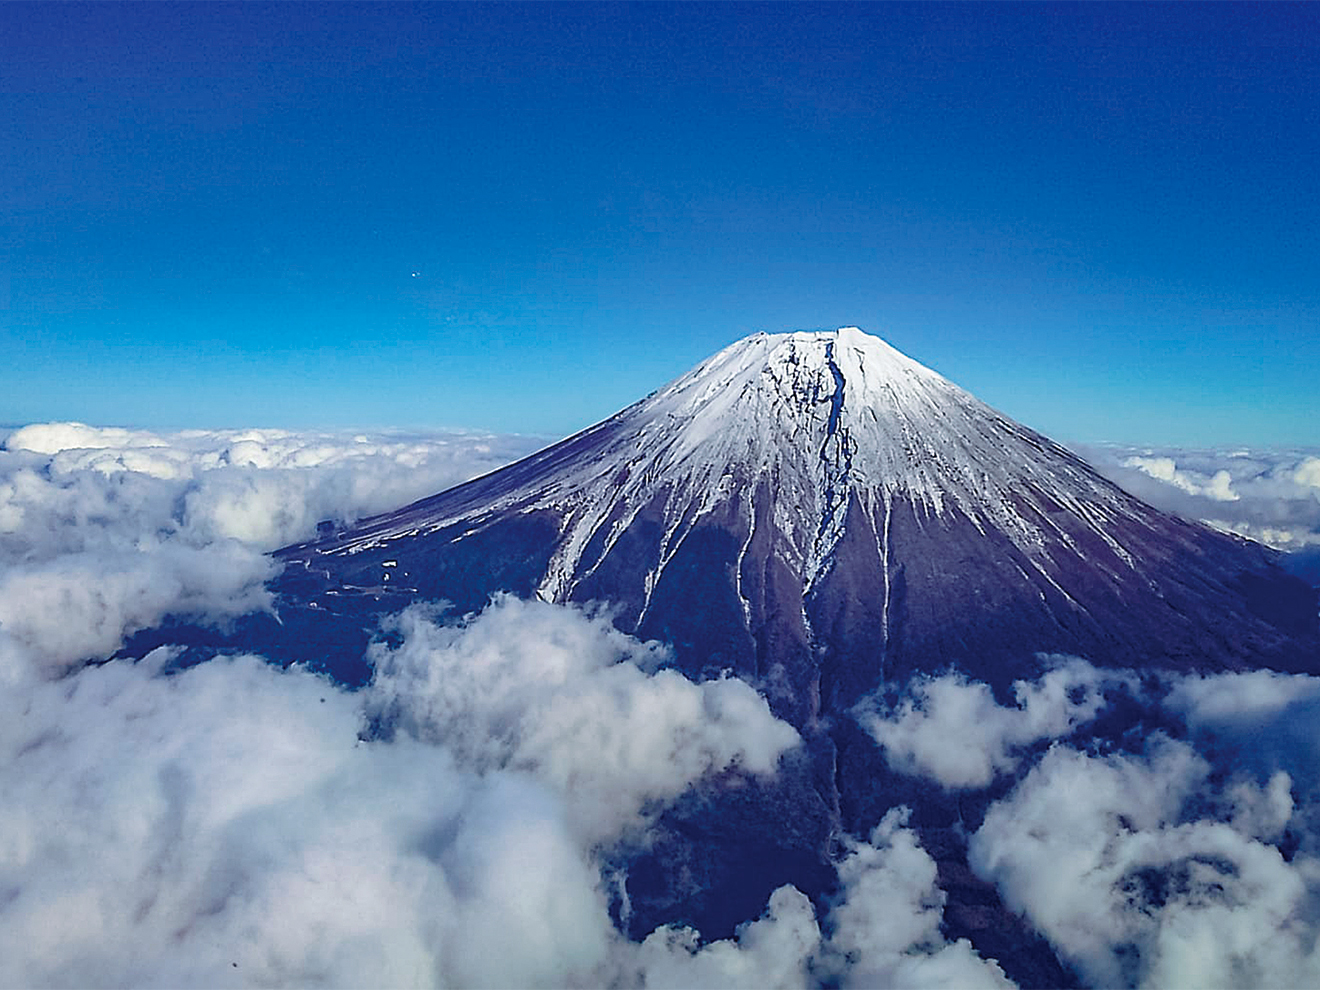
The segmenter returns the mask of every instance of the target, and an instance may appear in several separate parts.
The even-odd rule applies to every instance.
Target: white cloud
[[[907,826],[908,808],[891,809],[873,831],[868,843],[852,842],[838,869],[844,892],[829,914],[831,932],[823,968],[832,969],[843,987],[903,986],[1000,988],[1013,986],[996,963],[982,959],[966,939],[948,944],[940,931],[945,895],[937,886],[937,865]]]
[[[1155,732],[1142,754],[1108,753],[1098,739],[1086,753],[1056,742],[1005,798],[991,805],[969,843],[969,863],[977,874],[995,884],[1009,909],[1023,913],[1089,986],[1255,986],[1314,985],[1320,976],[1320,868],[1315,800],[1320,748],[1313,739],[1320,678],[1260,671],[1211,675],[1163,675],[1161,688],[1123,672],[1100,672],[1074,659],[1035,682],[1016,683],[1017,706],[998,706],[987,686],[956,675],[915,679],[896,704],[863,710],[862,719],[895,767],[951,787],[981,787],[1021,762],[1023,744],[1067,735],[1101,710],[1106,680],[1124,684],[1153,716],[1180,718],[1191,733],[1187,742]],[[906,942],[921,916],[915,909],[886,920],[881,926]],[[854,956],[855,967],[844,982],[867,970]],[[1290,859],[1273,845],[1288,840]],[[894,984],[889,971],[871,983]],[[902,890],[902,883],[890,877],[887,890]],[[830,945],[847,944],[837,932]]]
[[[1135,468],[1156,479],[1170,484],[1192,495],[1203,495],[1215,501],[1237,501],[1241,497],[1231,489],[1232,480],[1230,473],[1222,468],[1209,477],[1197,473],[1178,469],[1176,462],[1172,457],[1154,457],[1130,456],[1122,462],[1125,467]]]
[[[1099,471],[1152,505],[1264,543],[1288,552],[1320,544],[1320,451],[1309,449],[1212,450],[1135,448],[1115,445],[1087,445],[1077,448]]]
[[[980,875],[995,882],[1010,909],[1025,912],[1054,945],[1088,966],[1087,978],[1103,986],[1118,986],[1129,982],[1111,953],[1129,939],[1127,920],[1111,902],[1111,888],[1123,875],[1111,848],[1133,831],[1151,831],[1175,816],[1186,797],[1203,784],[1210,768],[1187,747],[1158,736],[1146,762],[1119,757],[1098,760],[1057,745],[1006,800],[992,806],[970,844],[971,867]]]
[[[1276,549],[1287,551],[1299,550],[1320,545],[1320,533],[1309,528],[1295,527],[1280,527],[1260,524],[1240,519],[1229,519],[1212,516],[1207,516],[1199,521],[1222,532],[1237,535]]]
[[[886,704],[877,697],[861,703],[856,713],[858,720],[884,751],[889,765],[901,772],[930,778],[949,788],[986,787],[999,774],[1016,768],[1023,748],[1037,741],[1066,735],[1094,717],[1104,703],[1103,688],[1106,683],[1117,683],[1119,674],[1101,672],[1078,658],[1060,658],[1058,666],[1033,682],[1019,680],[1013,685],[1017,706],[999,706],[988,686],[955,673],[935,677],[921,675],[913,679],[895,704]]]
[[[1287,862],[1277,849],[1252,836],[1262,823],[1277,834],[1291,809],[1287,777],[1276,775],[1259,795],[1248,798],[1249,783],[1239,779],[1226,797],[1233,821],[1184,816],[1200,805],[1191,798],[1212,793],[1209,764],[1186,744],[1156,734],[1143,756],[1091,756],[1056,745],[1005,800],[992,806],[970,844],[970,864],[979,875],[996,883],[1009,908],[1023,912],[1093,986],[1313,986],[1320,977],[1320,960],[1315,953],[1317,927],[1312,902],[1320,864],[1304,855]]]
[[[1294,473],[1294,479],[1297,484],[1320,489],[1320,457],[1306,457],[1299,463]]]
[[[0,983],[7,985],[275,985],[304,982],[350,985],[363,981],[411,984],[436,961],[424,947],[414,914],[421,908],[451,910],[449,887],[419,852],[405,854],[405,840],[453,817],[470,787],[439,752],[392,750],[354,745],[360,719],[352,698],[310,674],[278,671],[251,657],[205,664],[173,677],[156,677],[153,662],[86,668],[65,681],[35,685],[24,697],[4,697],[3,739],[2,884],[8,895],[0,908]]]
[[[726,681],[697,686],[671,672],[645,673],[633,663],[651,650],[574,609],[506,600],[461,629],[442,630],[417,618],[395,658],[428,659],[452,675],[469,659],[499,671],[485,686],[480,672],[441,704],[423,690],[419,703],[429,715],[410,719],[390,740],[361,741],[366,718],[400,681],[354,694],[301,670],[280,671],[255,658],[220,659],[162,677],[165,649],[138,664],[112,662],[0,696],[0,890],[0,985],[258,985],[587,986],[668,962],[623,940],[611,923],[596,853],[648,803],[670,799],[700,775],[733,762],[767,773],[795,735],[746,685]],[[731,949],[748,975],[805,965],[813,944],[793,949],[765,932],[815,925],[801,895],[781,894],[770,904],[771,920],[751,926]],[[504,675],[532,686],[508,709],[488,692]],[[505,714],[517,721],[492,750],[484,737]],[[582,745],[592,739],[627,748],[619,755]],[[620,789],[619,806],[605,808],[608,787]],[[452,721],[441,729],[426,719],[442,711]]]
[[[49,677],[87,659],[111,654],[124,637],[175,612],[210,620],[261,607],[272,566],[265,553],[289,542],[312,537],[321,518],[349,520],[404,504],[496,467],[534,445],[529,439],[462,434],[410,435],[295,434],[274,430],[156,433],[55,422],[28,426],[11,433],[0,452],[0,676],[13,678],[33,669]]]
[[[112,427],[95,427],[75,422],[55,422],[29,425],[12,432],[6,439],[5,445],[10,450],[25,450],[46,454],[55,454],[69,450],[138,450],[144,448],[165,448],[168,443],[155,433]]]
[[[58,673],[89,658],[108,655],[120,646],[125,635],[153,625],[168,613],[190,614],[216,618],[263,610],[270,597],[262,585],[275,573],[270,559],[230,541],[199,548],[167,541],[149,549],[122,551],[107,550],[64,555],[43,563],[12,567],[0,576],[0,641],[7,642],[9,651],[21,651],[42,673]]]
[[[1238,777],[1224,789],[1223,799],[1227,812],[1226,818],[1234,830],[1246,836],[1272,842],[1280,841],[1293,815],[1295,805],[1292,794],[1292,779],[1285,770],[1273,772],[1264,788],[1244,777]]]
[[[798,987],[822,985],[844,987],[1013,988],[996,962],[982,958],[965,938],[949,943],[940,931],[946,895],[937,887],[937,865],[907,826],[908,808],[895,808],[886,814],[867,842],[848,840],[848,851],[839,864],[840,889],[822,925],[818,924],[806,897],[790,886],[774,891],[764,917],[741,927],[735,939],[700,945],[698,934],[690,929],[665,927],[651,933],[634,954],[638,971],[620,978],[619,984],[651,987]]]
[[[784,990],[812,986],[811,963],[821,947],[820,931],[810,900],[793,886],[784,886],[772,893],[764,916],[740,927],[735,938],[701,945],[700,934],[691,928],[663,927],[653,932],[630,954],[631,968],[620,975],[616,985],[645,987],[649,990],[704,988],[745,988],[749,990]]]
[[[615,630],[607,616],[504,596],[466,624],[445,626],[427,620],[424,609],[408,609],[397,621],[404,639],[397,648],[374,647],[376,676],[368,694],[368,711],[377,719],[420,738],[447,746],[473,769],[513,768],[531,772],[572,796],[571,808],[582,833],[594,841],[638,822],[643,806],[672,799],[702,774],[732,766],[760,774],[773,772],[782,753],[799,742],[796,730],[771,715],[766,701],[742,680],[722,679],[695,684],[671,669],[647,674],[663,656],[654,644],[645,646]]]
[[[1193,731],[1198,742],[1210,742],[1228,780],[1223,799],[1226,811],[1220,815],[1244,833],[1270,841],[1278,841],[1286,823],[1307,840],[1307,849],[1320,854],[1320,739],[1314,730],[1320,715],[1320,678],[1260,670],[1207,676],[1192,675],[1176,679],[1164,703],[1167,709],[1178,714]],[[1242,786],[1239,779],[1245,776],[1251,786]]]
[[[1265,670],[1211,675],[1190,675],[1175,682],[1166,701],[1167,706],[1183,715],[1193,725],[1231,723],[1272,717],[1293,703],[1320,700],[1320,679],[1300,674],[1289,675]]]
[[[139,535],[170,535],[196,544],[230,537],[265,551],[312,536],[319,519],[351,520],[397,507],[496,468],[542,444],[534,438],[462,433],[384,434],[297,433],[275,430],[184,431],[165,434],[91,427],[74,423],[31,424],[9,435],[0,454],[0,533],[8,537],[11,551],[45,551],[43,540],[69,522],[80,521],[94,530]]]

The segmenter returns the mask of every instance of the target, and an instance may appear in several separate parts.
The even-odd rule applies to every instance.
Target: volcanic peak
[[[1110,534],[1115,519],[1143,515],[1146,509],[1061,447],[993,410],[959,387],[878,339],[852,327],[830,332],[760,333],[736,342],[671,383],[612,417],[520,463],[359,527],[328,554],[354,554],[463,523],[465,536],[508,514],[548,512],[559,520],[555,552],[536,592],[545,600],[568,601],[643,513],[662,526],[659,556],[646,581],[648,595],[687,534],[706,517],[734,519],[748,544],[768,502],[774,551],[811,588],[828,569],[853,506],[875,522],[877,553],[887,560],[891,506],[899,500],[924,519],[956,512],[980,531],[1004,533],[1043,574],[1047,547],[1061,539],[1048,520],[1060,507],[1079,515],[1118,559],[1130,564],[1125,550]]]
[[[1280,571],[1263,548],[1156,511],[1102,478],[1062,447],[1014,422],[876,338],[847,327],[836,332],[754,336],[733,344],[675,381],[603,422],[501,470],[323,539],[279,551],[286,569],[273,585],[281,619],[263,625],[262,653],[278,642],[323,643],[325,668],[363,679],[362,659],[382,617],[418,601],[447,602],[460,614],[480,609],[500,591],[562,602],[605,602],[618,629],[671,647],[674,668],[695,680],[733,673],[755,685],[805,740],[771,784],[714,785],[663,822],[664,836],[629,871],[627,892],[635,934],[677,920],[724,933],[784,882],[816,894],[829,889],[831,856],[841,833],[865,834],[899,800],[913,803],[946,842],[963,813],[893,769],[851,714],[860,700],[904,685],[911,677],[957,669],[1010,700],[1016,680],[1037,677],[1057,653],[1083,657],[1098,667],[1216,671],[1262,667],[1314,671],[1318,654],[1315,592]],[[965,887],[952,896],[985,917],[987,891]],[[1018,948],[1030,933],[1005,927]]]
[[[672,645],[678,667],[696,677],[731,669],[759,684],[781,714],[801,729],[895,678],[954,665],[997,686],[1031,674],[1040,653],[1070,653],[1100,664],[1239,669],[1248,664],[1298,669],[1297,655],[1316,655],[1315,594],[1280,571],[1264,548],[1157,511],[1106,480],[1065,449],[1001,414],[876,338],[848,328],[835,332],[753,336],[728,347],[688,373],[609,419],[500,470],[322,539],[278,551],[286,569],[274,585],[284,621],[326,634],[333,613],[336,658],[369,633],[375,618],[417,601],[443,601],[468,612],[502,591],[557,602],[608,602],[618,629]]]
[[[852,498],[869,516],[886,515],[895,496],[936,517],[953,508],[971,520],[977,528],[1004,531],[1020,546],[1042,549],[1046,543],[1034,515],[1021,512],[1022,499],[1045,493],[1092,520],[1099,535],[1122,557],[1124,552],[1106,537],[1114,518],[1133,515],[1132,501],[1060,446],[1001,415],[959,387],[880,340],[850,326],[836,331],[751,336],[734,344],[616,418],[637,431],[638,449],[659,447],[652,469],[670,479],[685,476],[714,488],[731,478],[752,482],[768,478],[776,494],[780,528],[802,555],[809,587],[838,540]],[[814,525],[793,517],[796,508],[812,506]],[[665,437],[659,445],[646,442],[657,435]]]

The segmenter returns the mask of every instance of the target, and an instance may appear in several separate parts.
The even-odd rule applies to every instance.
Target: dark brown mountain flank
[[[501,589],[557,602],[609,600],[622,630],[672,643],[680,666],[695,677],[729,668],[760,686],[780,713],[803,728],[884,682],[954,665],[997,686],[1030,671],[1039,652],[1078,654],[1100,665],[1214,669],[1303,665],[1316,657],[1315,593],[1277,568],[1270,550],[1157,511],[1102,478],[1069,451],[1004,416],[878,339],[847,328],[838,332],[758,335],[733,344],[683,377],[606,421],[502,470],[322,540],[286,549],[281,617],[308,609],[357,616],[393,610],[415,599],[444,599],[471,611]]]

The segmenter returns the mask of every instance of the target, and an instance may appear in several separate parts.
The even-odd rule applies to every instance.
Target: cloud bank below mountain
[[[1287,552],[1320,547],[1320,448],[1275,449],[1216,449],[1148,448],[1111,445],[1077,445],[1078,452],[1107,477],[1158,508],[1209,523],[1216,528],[1242,535]]]
[[[769,774],[798,737],[747,684],[729,678],[697,684],[664,667],[664,650],[617,633],[604,614],[505,598],[471,619],[445,625],[425,607],[394,619],[392,645],[377,647],[378,678],[355,693],[296,666],[283,671],[251,656],[222,658],[171,673],[168,647],[140,661],[84,664],[113,652],[126,635],[176,611],[210,622],[263,605],[269,548],[312,536],[320,518],[350,519],[399,504],[491,469],[530,445],[523,438],[299,435],[270,431],[162,434],[47,423],[12,433],[0,453],[0,655],[7,684],[0,701],[0,786],[9,797],[0,813],[0,980],[7,985],[367,985],[428,986],[691,985],[692,978],[745,986],[808,986],[830,946],[809,900],[786,887],[731,940],[704,945],[696,931],[669,927],[636,944],[619,935],[610,910],[618,882],[604,871],[603,852],[619,841],[644,842],[648,820],[691,783],[707,773]],[[937,894],[927,870],[894,903],[929,902]]]
[[[263,583],[275,573],[266,552],[315,534],[318,520],[348,521],[392,508],[493,469],[539,445],[529,438],[465,434],[405,435],[296,434],[272,430],[160,433],[56,423],[32,425],[9,434],[0,453],[0,675],[31,667],[55,674],[89,658],[111,654],[125,635],[152,625],[169,613],[217,619],[264,607]]]
[[[0,982],[7,985],[332,986],[1010,986],[1000,966],[944,932],[939,870],[901,807],[842,845],[839,890],[816,905],[793,887],[781,887],[733,939],[707,943],[692,929],[667,926],[634,943],[618,933],[621,879],[606,866],[612,845],[644,842],[653,817],[703,775],[767,775],[799,739],[746,684],[728,678],[695,683],[668,669],[665,649],[621,635],[602,612],[503,598],[470,618],[409,608],[373,649],[378,676],[355,693],[296,666],[282,671],[253,656],[223,658],[169,674],[168,648],[140,662],[84,663],[111,655],[126,635],[180,611],[211,622],[263,605],[268,549],[314,535],[317,521],[378,513],[495,467],[534,445],[525,439],[468,435],[358,436],[261,431],[155,434],[49,423],[10,434],[0,458],[0,792]],[[1060,656],[1040,679],[1020,682],[1010,700],[955,672],[920,678],[858,708],[857,716],[894,770],[960,793],[995,793],[968,828],[971,863],[1087,982],[1108,985],[1312,985],[1319,982],[1320,750],[1314,740],[1320,679],[1267,673],[1143,679]],[[1236,493],[1260,520],[1276,482],[1283,516],[1305,509],[1306,458],[1222,483],[1196,465],[1174,460],[1193,484]],[[1088,732],[1119,704],[1137,705],[1159,725],[1142,745],[1088,744]],[[1142,474],[1187,498],[1213,499]]]

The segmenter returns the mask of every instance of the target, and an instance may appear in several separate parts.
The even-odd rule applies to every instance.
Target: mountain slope
[[[888,680],[953,664],[998,686],[1032,671],[1037,652],[1073,652],[1101,664],[1212,668],[1294,664],[1299,642],[1315,642],[1315,607],[1311,591],[1282,573],[1262,547],[1156,511],[1110,483],[1062,447],[1009,419],[878,339],[851,328],[829,333],[760,334],[735,343],[674,382],[611,418],[514,465],[320,541],[285,549],[281,616],[311,608],[344,616],[382,613],[417,598],[444,599],[467,611],[503,589],[556,602],[608,600],[622,629],[673,644],[681,667],[695,676],[730,669],[758,683],[781,714],[803,727]]]
[[[804,738],[769,780],[734,771],[697,784],[663,812],[642,848],[609,851],[625,882],[618,925],[637,938],[664,924],[692,925],[713,940],[760,913],[774,888],[789,882],[823,906],[836,888],[835,864],[848,836],[865,838],[890,808],[906,804],[947,890],[946,935],[971,938],[1023,986],[1065,986],[1077,982],[1035,931],[967,867],[967,830],[1013,783],[1009,777],[975,793],[952,792],[894,769],[852,712],[868,691],[903,688],[911,674],[958,667],[1012,704],[1011,682],[1050,666],[1041,653],[1078,654],[1100,667],[1218,670],[1254,667],[1320,670],[1315,590],[1278,569],[1271,551],[1157,511],[1107,481],[1065,449],[1001,414],[876,338],[846,328],[837,332],[755,336],[735,343],[666,387],[596,426],[485,477],[276,555],[285,567],[273,586],[278,617],[251,615],[224,633],[179,626],[142,633],[128,651],[138,656],[163,643],[193,643],[196,660],[226,648],[319,665],[344,682],[361,683],[371,675],[363,655],[383,616],[419,601],[447,601],[458,614],[481,609],[500,591],[561,602],[606,601],[619,628],[672,645],[675,664],[694,679],[731,670],[756,685]],[[1139,744],[1148,733],[1129,698],[1105,745]]]

